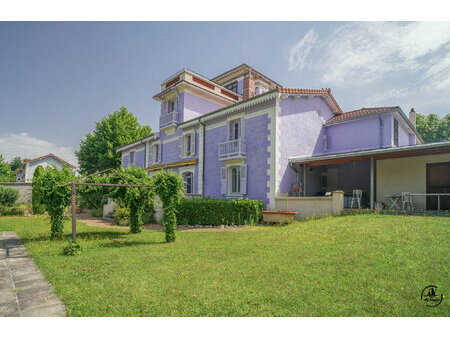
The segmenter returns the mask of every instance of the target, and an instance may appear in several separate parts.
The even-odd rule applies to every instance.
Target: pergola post
[[[71,187],[72,207],[72,241],[75,242],[76,242],[76,187],[75,182],[72,182]]]
[[[306,194],[306,163],[304,163],[303,166],[303,195],[305,198]]]
[[[374,210],[374,199],[375,199],[374,195],[375,191],[374,186],[374,160],[373,156],[371,157],[370,158],[370,209],[373,210]]]

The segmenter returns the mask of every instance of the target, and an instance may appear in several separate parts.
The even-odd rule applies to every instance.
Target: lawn
[[[450,316],[448,298],[435,308],[428,308],[420,299],[421,289],[433,283],[446,295],[450,294],[449,271],[449,218],[384,215],[356,215],[306,221],[283,227],[255,226],[233,231],[179,231],[176,243],[164,244],[164,233],[159,231],[145,231],[140,234],[129,234],[127,230],[92,227],[79,223],[78,228],[85,250],[80,257],[68,257],[61,254],[66,241],[49,241],[50,226],[46,218],[0,217],[0,230],[12,230],[17,232],[24,242],[29,252],[66,306],[68,316]],[[70,223],[66,221],[65,230],[69,239]]]

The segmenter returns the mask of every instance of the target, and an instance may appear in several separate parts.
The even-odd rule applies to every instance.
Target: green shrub
[[[83,248],[81,244],[81,242],[77,241],[78,242],[69,241],[68,245],[63,249],[63,254],[67,256],[76,256],[81,254],[83,250]]]
[[[93,210],[92,211],[92,216],[97,217],[102,217],[103,215],[103,208],[97,208]]]
[[[0,205],[12,206],[15,204],[19,197],[19,192],[16,188],[0,186]]]
[[[38,215],[40,215],[45,213],[45,206],[42,202],[42,197],[40,193],[40,191],[36,184],[36,183],[43,172],[44,171],[43,167],[39,165],[35,170],[33,175],[32,192],[32,210],[33,214]]]
[[[23,206],[14,206],[12,207],[3,207],[0,213],[3,216],[24,216],[24,210]]]
[[[120,206],[116,207],[114,215],[115,223],[115,224],[124,226],[128,226],[129,225],[130,211],[128,208],[124,207],[118,207]]]
[[[240,225],[259,224],[262,220],[262,212],[264,205],[262,201],[246,199],[232,200],[226,200],[211,198],[189,198],[187,199],[181,199],[177,209],[177,216],[179,224],[188,225],[208,225],[212,226],[227,225]]]

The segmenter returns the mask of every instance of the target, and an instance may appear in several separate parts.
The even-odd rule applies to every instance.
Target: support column
[[[72,238],[73,242],[76,242],[76,187],[75,182],[72,182],[71,188],[72,206]]]
[[[375,172],[374,165],[374,158],[372,157],[370,157],[370,209],[373,210],[374,210],[374,188],[374,170]]]
[[[305,198],[306,194],[306,170],[307,172],[306,168],[306,164],[303,164],[303,195]]]

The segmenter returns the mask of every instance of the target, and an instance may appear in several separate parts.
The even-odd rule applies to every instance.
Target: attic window
[[[235,81],[225,86],[228,89],[236,93],[237,93],[238,89],[238,86],[237,81]]]

